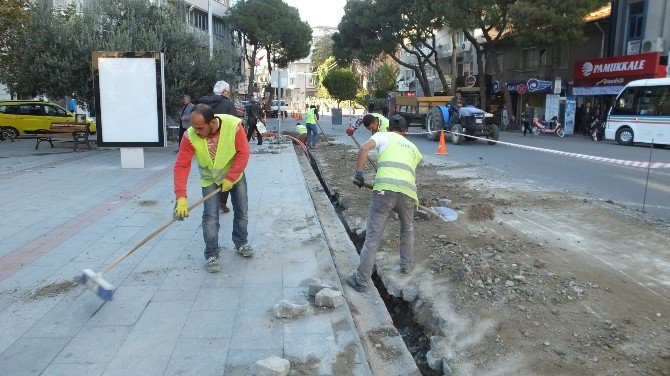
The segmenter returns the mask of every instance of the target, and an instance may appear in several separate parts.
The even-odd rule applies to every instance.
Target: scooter
[[[592,140],[595,141],[601,141],[604,139],[605,127],[605,122],[599,119],[594,119],[590,125],[589,128],[589,134]]]
[[[541,122],[537,118],[533,118],[532,125],[532,132],[534,135],[538,135],[542,133],[547,134],[556,133],[560,137],[565,137],[565,132],[563,126],[558,120],[557,116],[554,116],[551,121],[545,123]]]

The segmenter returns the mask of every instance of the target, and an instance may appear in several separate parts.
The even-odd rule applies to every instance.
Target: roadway
[[[606,200],[633,210],[642,211],[647,173],[647,168],[631,167],[529,150],[503,145],[489,145],[482,141],[468,142],[458,145],[447,142],[447,156],[435,155],[439,143],[426,140],[425,135],[409,135],[408,138],[414,142],[423,154],[426,161],[435,164],[443,164],[447,167],[456,164],[469,164],[480,168],[483,175],[496,179],[509,180],[539,191],[564,191],[579,197],[589,197]],[[624,160],[649,161],[651,149],[649,145],[621,146],[612,141],[593,142],[589,138],[579,135],[569,135],[562,139],[554,135],[524,136],[519,132],[501,132],[500,140],[516,144]],[[670,169],[650,169],[645,211],[651,217],[670,222]],[[340,138],[348,138],[343,131],[348,123],[348,116],[343,118],[345,125],[330,127],[330,116],[323,116],[320,122],[325,133]],[[670,147],[653,148],[652,162],[670,162]],[[360,141],[369,138],[369,132],[362,127],[355,134]],[[411,127],[409,132],[423,132],[420,127]]]

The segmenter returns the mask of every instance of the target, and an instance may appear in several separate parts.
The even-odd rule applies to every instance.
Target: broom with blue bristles
[[[178,220],[182,219],[175,216],[171,220],[149,235],[132,248],[107,265],[107,266],[97,273],[90,269],[84,269],[81,278],[81,282],[94,292],[101,298],[106,301],[112,300],[115,287],[110,283],[104,280],[102,276],[147,242]],[[188,208],[189,212],[209,198],[220,192],[220,190],[215,190],[195,203]]]

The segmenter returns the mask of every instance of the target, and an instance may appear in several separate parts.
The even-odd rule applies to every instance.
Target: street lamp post
[[[213,59],[213,26],[212,5],[212,0],[208,0],[208,24],[209,46],[209,50],[210,60]]]

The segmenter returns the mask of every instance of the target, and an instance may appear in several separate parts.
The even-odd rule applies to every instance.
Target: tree
[[[461,29],[477,51],[479,71],[483,72],[482,55],[486,54],[502,87],[508,113],[513,114],[511,99],[506,83],[504,72],[501,71],[497,53],[497,42],[509,36],[514,36],[519,43],[539,42],[551,46],[575,39],[582,35],[585,15],[607,2],[602,0],[471,0],[466,2],[453,0],[434,3],[432,6],[435,12],[444,16],[448,25],[454,29]],[[475,37],[470,30],[481,29],[484,44]]]
[[[356,98],[358,86],[358,82],[354,74],[350,70],[342,68],[337,68],[329,71],[323,79],[323,86],[327,89],[330,96],[337,101],[337,105],[339,109],[340,101],[352,100]]]
[[[397,66],[389,64],[383,64],[378,66],[374,73],[373,95],[378,98],[386,98],[387,93],[391,91],[395,90],[396,84],[396,79],[399,73],[399,69]]]
[[[430,93],[426,68],[431,67],[435,69],[444,87],[449,86],[437,59],[435,32],[443,26],[444,16],[433,14],[431,9],[426,5],[432,1],[426,0],[348,0],[345,6],[345,15],[338,26],[338,32],[333,35],[334,47],[334,54],[339,62],[349,62],[353,59],[358,59],[366,64],[375,59],[381,54],[386,54],[399,64],[413,70],[418,81],[424,93]],[[409,55],[413,56],[416,62],[405,61],[396,56],[398,49]]]
[[[246,43],[251,45],[251,54],[246,57],[252,68],[248,87],[249,93],[252,92],[256,52],[260,48],[266,49],[268,57],[268,69],[271,75],[274,63],[281,68],[287,67],[289,63],[303,58],[309,55],[312,36],[311,28],[307,23],[301,20],[297,8],[290,6],[281,0],[241,0],[231,8],[230,15],[231,24],[244,35]]]
[[[9,65],[11,61],[9,57],[16,49],[20,49],[19,38],[18,38],[28,21],[28,12],[30,8],[30,3],[26,0],[3,0],[3,4],[0,8],[0,77],[5,76],[3,73],[5,67]]]
[[[39,93],[44,93],[57,99],[74,93],[81,102],[93,103],[93,87],[91,71],[91,53],[98,50],[117,51],[160,51],[165,53],[166,98],[170,109],[178,106],[183,93],[197,95],[211,91],[212,83],[220,79],[231,79],[237,68],[237,54],[230,43],[215,46],[214,58],[210,59],[206,40],[194,33],[186,23],[186,8],[182,6],[165,6],[160,8],[145,0],[120,0],[112,2],[104,0],[90,0],[82,4],[81,13],[75,13],[72,8],[64,12],[55,13],[52,0],[37,0],[28,14],[28,22],[19,37],[22,48],[14,51],[8,57],[11,63],[0,79],[15,92],[23,96],[33,96]]]
[[[330,35],[323,35],[315,38],[313,47],[312,49],[311,62],[314,70],[328,59],[333,53],[333,41]]]

